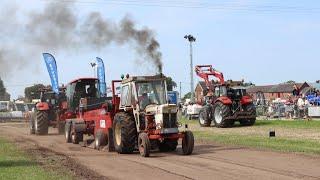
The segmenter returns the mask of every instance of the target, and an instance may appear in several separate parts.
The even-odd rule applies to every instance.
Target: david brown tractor
[[[35,105],[35,107],[34,111],[31,116],[30,125],[30,134],[43,135],[44,135],[48,134],[49,126],[51,126],[58,129],[59,134],[63,133],[64,131],[65,119],[64,114],[66,110],[66,99],[65,95],[64,88],[60,88],[60,91],[58,95],[49,89],[41,89],[40,102]]]
[[[152,76],[128,77],[121,81],[112,81],[112,99],[110,101],[100,96],[98,89],[99,83],[97,79],[81,79],[75,80],[68,84],[66,92],[68,103],[68,117],[66,121],[65,132],[66,141],[71,142],[76,144],[83,140],[83,134],[94,135],[94,146],[97,148],[108,144],[109,150],[114,148],[119,153],[131,153],[135,150],[139,150],[142,156],[147,157],[152,149],[158,149],[161,151],[174,151],[178,144],[178,140],[182,138],[182,146],[183,154],[188,155],[192,153],[194,145],[194,138],[192,132],[188,131],[179,131],[179,125],[177,119],[177,113],[178,109],[177,105],[168,103],[165,76]],[[121,85],[120,97],[115,93],[117,83]]]
[[[194,145],[194,140],[193,133],[187,130],[180,132],[177,116],[178,108],[176,104],[169,104],[167,94],[166,78],[162,75],[158,75],[156,76],[148,76],[128,77],[121,82],[120,106],[119,111],[115,115],[113,123],[114,139],[115,150],[119,153],[131,153],[138,147],[141,156],[148,157],[151,150],[158,149],[161,151],[172,151],[176,150],[178,144],[178,140],[182,138],[182,150],[184,155],[189,155],[192,153]]]
[[[223,74],[217,70],[213,69],[211,65],[200,65],[195,67],[196,74],[204,80],[206,84],[207,88],[207,93],[205,97],[205,104],[199,115],[199,124],[204,127],[207,127],[211,125],[212,121],[216,127],[222,127],[220,128],[230,127],[234,125],[235,121],[239,121],[241,125],[253,125],[256,120],[256,110],[251,97],[247,95],[245,87],[239,86],[235,86],[230,82],[225,82]],[[213,76],[219,79],[218,83],[213,83],[209,80],[209,76]]]

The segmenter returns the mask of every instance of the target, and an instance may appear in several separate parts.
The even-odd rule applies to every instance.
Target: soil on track
[[[229,147],[209,144],[204,142],[196,144],[193,155],[189,156],[181,156],[181,147],[179,146],[177,152],[169,153],[160,153],[156,152],[152,153],[150,158],[143,158],[137,153],[126,155],[120,155],[116,153],[110,153],[82,147],[78,145],[66,144],[63,135],[58,135],[56,129],[50,129],[48,136],[36,136],[28,134],[29,130],[26,124],[12,123],[0,123],[0,136],[6,137],[38,147],[37,149],[43,152],[44,157],[53,156],[58,154],[65,157],[65,165],[69,170],[77,169],[73,172],[81,178],[90,179],[102,179],[103,176],[107,179],[128,179],[132,180],[145,178],[152,179],[226,179],[257,179],[261,180],[266,179],[320,179],[320,157],[314,156],[307,156],[290,153],[290,154],[257,150],[235,147]]]

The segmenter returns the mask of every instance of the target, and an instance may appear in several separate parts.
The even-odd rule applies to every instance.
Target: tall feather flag
[[[48,53],[43,53],[43,57],[46,64],[47,69],[51,80],[52,90],[57,94],[59,94],[59,88],[58,75],[56,61],[53,55],[52,55]]]

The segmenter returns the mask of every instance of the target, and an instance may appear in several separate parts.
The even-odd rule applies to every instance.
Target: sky
[[[244,0],[214,1],[186,0],[178,1],[160,0],[156,1],[132,0],[120,1],[96,0],[79,0],[74,2],[73,9],[80,21],[89,13],[95,11],[99,12],[106,18],[116,22],[125,16],[130,15],[139,28],[147,27],[153,31],[160,44],[160,49],[162,53],[163,69],[164,74],[172,77],[175,82],[182,84],[182,95],[190,91],[190,73],[189,44],[183,37],[187,34],[191,34],[196,37],[196,41],[193,45],[193,55],[194,65],[201,64],[210,64],[220,71],[224,73],[225,79],[241,80],[250,81],[257,85],[264,85],[284,82],[289,80],[313,82],[319,80],[320,54],[319,48],[320,38],[320,1],[313,0],[255,1]],[[140,75],[155,73],[149,68],[150,64],[135,61],[139,57],[130,45],[121,45],[111,44],[104,48],[87,51],[75,50],[57,51],[49,49],[45,51],[53,54],[57,61],[60,83],[66,83],[78,77],[89,77],[94,75],[90,64],[97,56],[103,58],[106,69],[106,82],[120,78],[121,74]],[[14,99],[24,94],[24,87],[39,83],[49,84],[50,80],[42,56],[43,51],[36,52],[31,56],[22,50],[20,56],[27,59],[27,63],[20,67],[11,74],[1,74],[8,91]],[[0,1],[0,10],[11,4],[18,6],[17,15],[18,20],[22,22],[26,19],[28,13],[42,11],[44,7],[51,3],[58,3],[53,0],[17,0],[13,1],[4,0]],[[1,36],[7,27],[0,21],[0,42],[9,41],[12,49],[22,43],[14,38],[14,34],[10,37]],[[16,62],[8,60],[9,65],[14,67]],[[71,1],[64,1],[59,3],[69,4]],[[195,76],[195,83],[201,79]]]

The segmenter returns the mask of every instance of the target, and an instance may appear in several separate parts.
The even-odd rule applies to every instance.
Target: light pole
[[[191,90],[190,88],[191,96],[191,102],[194,102],[194,87],[193,72],[193,58],[192,51],[193,51],[192,47],[192,43],[196,41],[196,38],[191,35],[185,35],[184,38],[188,40],[190,45],[190,78],[191,78],[190,82]]]
[[[94,62],[90,63],[90,64],[93,69],[93,77],[97,77],[96,76],[95,68],[97,64]]]

